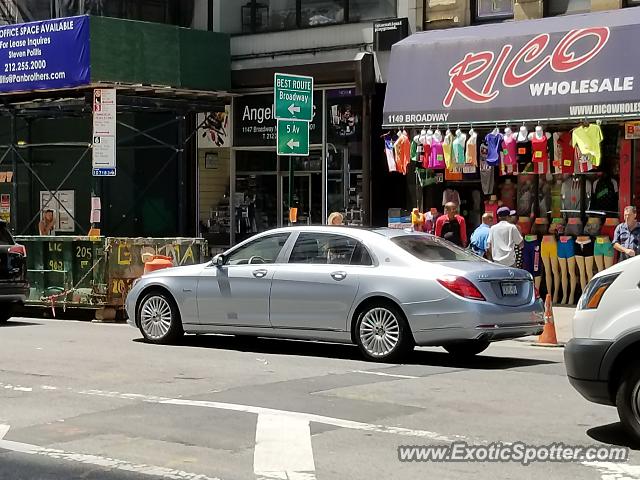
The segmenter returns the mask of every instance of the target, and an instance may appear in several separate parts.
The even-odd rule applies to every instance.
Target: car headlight
[[[587,286],[578,303],[578,310],[597,309],[604,294],[613,283],[620,273],[615,273],[593,279]]]

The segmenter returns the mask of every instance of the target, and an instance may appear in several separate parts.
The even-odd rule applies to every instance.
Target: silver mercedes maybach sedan
[[[275,229],[255,236],[217,256],[210,263],[184,267],[171,268],[145,275],[135,283],[126,300],[129,323],[139,329],[146,340],[153,343],[173,343],[184,335],[214,333],[310,340],[356,344],[367,359],[378,361],[396,360],[415,346],[442,346],[452,354],[466,356],[482,352],[493,341],[540,334],[544,326],[543,306],[528,272],[491,263],[437,237],[416,232],[390,229],[356,229],[347,227],[320,226]]]

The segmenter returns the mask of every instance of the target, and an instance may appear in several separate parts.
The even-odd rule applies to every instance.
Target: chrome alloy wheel
[[[362,345],[369,354],[374,357],[383,357],[391,353],[398,345],[400,338],[400,325],[398,319],[394,313],[386,308],[381,307],[377,307],[370,310],[364,315],[360,324],[359,334]]]
[[[140,311],[140,323],[142,328],[149,338],[156,340],[164,338],[167,334],[171,326],[172,320],[172,312],[171,307],[167,300],[160,296],[151,296],[145,300]]]

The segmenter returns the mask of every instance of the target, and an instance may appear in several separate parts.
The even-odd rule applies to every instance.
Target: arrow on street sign
[[[295,141],[292,139],[287,142],[287,146],[292,150],[295,148],[293,147],[298,147],[300,146],[300,142],[299,141]]]
[[[292,116],[293,115],[296,113],[298,113],[301,111],[300,107],[292,103],[288,108],[288,109]]]

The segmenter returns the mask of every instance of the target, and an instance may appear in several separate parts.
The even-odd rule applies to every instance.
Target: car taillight
[[[485,298],[473,283],[466,279],[467,278],[451,275],[445,275],[445,276],[438,278],[437,281],[446,288],[459,296],[475,300],[485,300]]]
[[[587,286],[578,303],[578,310],[594,309],[598,308],[600,301],[607,290],[621,273],[616,273],[592,279]]]
[[[25,257],[27,256],[26,248],[22,245],[17,244],[9,247],[9,253],[19,254]]]

